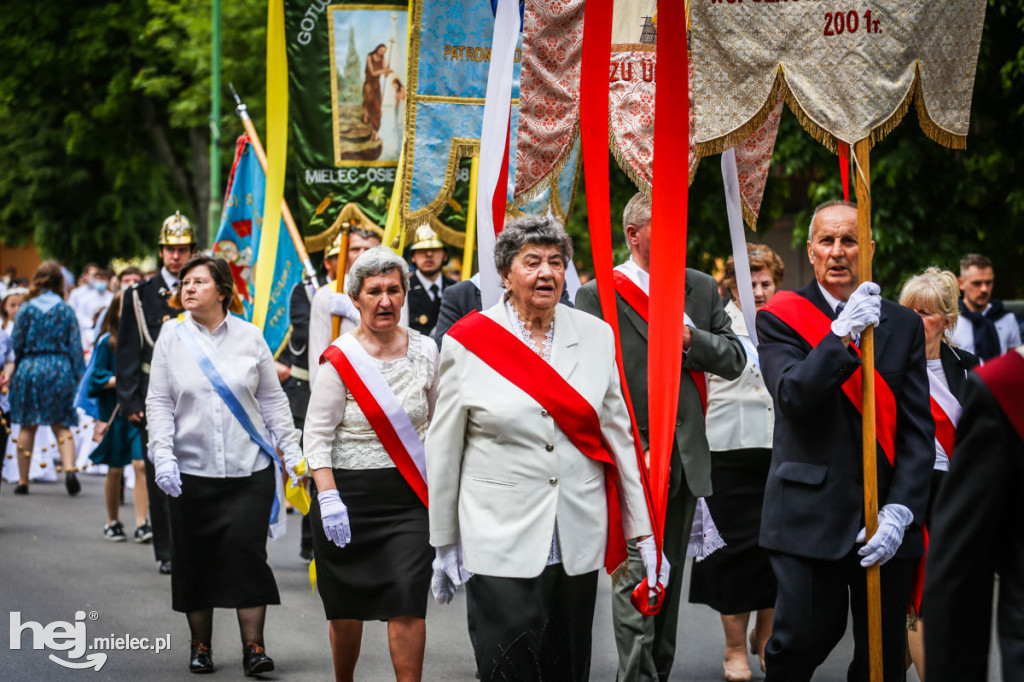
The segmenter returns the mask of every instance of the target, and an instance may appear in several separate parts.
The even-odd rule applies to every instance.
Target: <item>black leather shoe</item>
[[[211,647],[197,640],[191,640],[189,667],[189,672],[199,674],[212,673],[214,670]]]
[[[248,643],[244,646],[243,653],[243,668],[245,676],[251,677],[272,671],[276,668],[273,661],[265,652],[263,646],[255,643]]]
[[[171,560],[161,560],[158,571],[162,575],[170,575],[172,571]]]
[[[76,496],[81,490],[81,486],[74,471],[66,472],[66,477],[65,482],[67,491],[70,496]]]
[[[29,488],[28,484],[22,484],[18,483],[14,490],[14,495],[25,495],[29,494]]]

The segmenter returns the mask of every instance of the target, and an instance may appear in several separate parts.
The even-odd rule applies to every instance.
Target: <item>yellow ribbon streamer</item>
[[[273,282],[281,221],[281,206],[284,190],[287,141],[288,107],[287,61],[284,20],[284,0],[269,0],[267,32],[267,82],[266,86],[267,112],[267,152],[268,156],[265,199],[260,243],[255,266],[255,282],[254,305],[252,322],[262,329],[265,325]]]
[[[311,589],[315,596],[316,590],[316,579],[317,577],[315,564],[315,560],[312,560],[310,563],[308,572]]]
[[[462,280],[469,279],[472,273],[472,261],[475,243],[477,190],[478,186],[479,154],[475,154],[471,160],[469,196],[467,211],[466,229],[462,265]]]
[[[383,245],[391,247],[401,228],[400,211],[400,205],[402,182],[404,170],[404,147],[400,153],[396,172],[395,181],[391,195],[389,205],[382,242]]]

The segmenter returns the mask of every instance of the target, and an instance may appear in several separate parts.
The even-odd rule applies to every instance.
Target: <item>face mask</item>
[[[91,283],[92,288],[97,291],[101,292],[107,290],[108,286],[108,282],[105,280],[93,280]]]

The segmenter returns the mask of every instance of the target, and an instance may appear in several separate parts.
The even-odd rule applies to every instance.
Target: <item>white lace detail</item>
[[[429,426],[427,392],[432,382],[434,369],[428,356],[421,353],[422,334],[410,329],[407,356],[391,361],[382,361],[372,358],[388,384],[408,413],[419,437],[423,439]],[[394,467],[394,462],[381,443],[365,415],[350,392],[347,392],[343,421],[336,430],[332,448],[332,460],[334,468],[354,470],[375,469]]]
[[[540,348],[532,337],[529,331],[525,328],[525,324],[520,317],[511,304],[509,299],[505,298],[505,304],[506,310],[509,317],[513,333],[521,340],[532,350],[539,355],[549,364],[551,363],[552,344],[555,324],[553,319],[545,335],[544,348]]]

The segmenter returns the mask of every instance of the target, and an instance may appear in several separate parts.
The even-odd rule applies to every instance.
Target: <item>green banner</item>
[[[298,201],[294,215],[311,253],[322,251],[333,239],[342,221],[364,227],[383,227],[404,140],[408,33],[408,4],[401,2],[328,3],[324,0],[284,0],[289,78],[290,122],[290,152]]]

